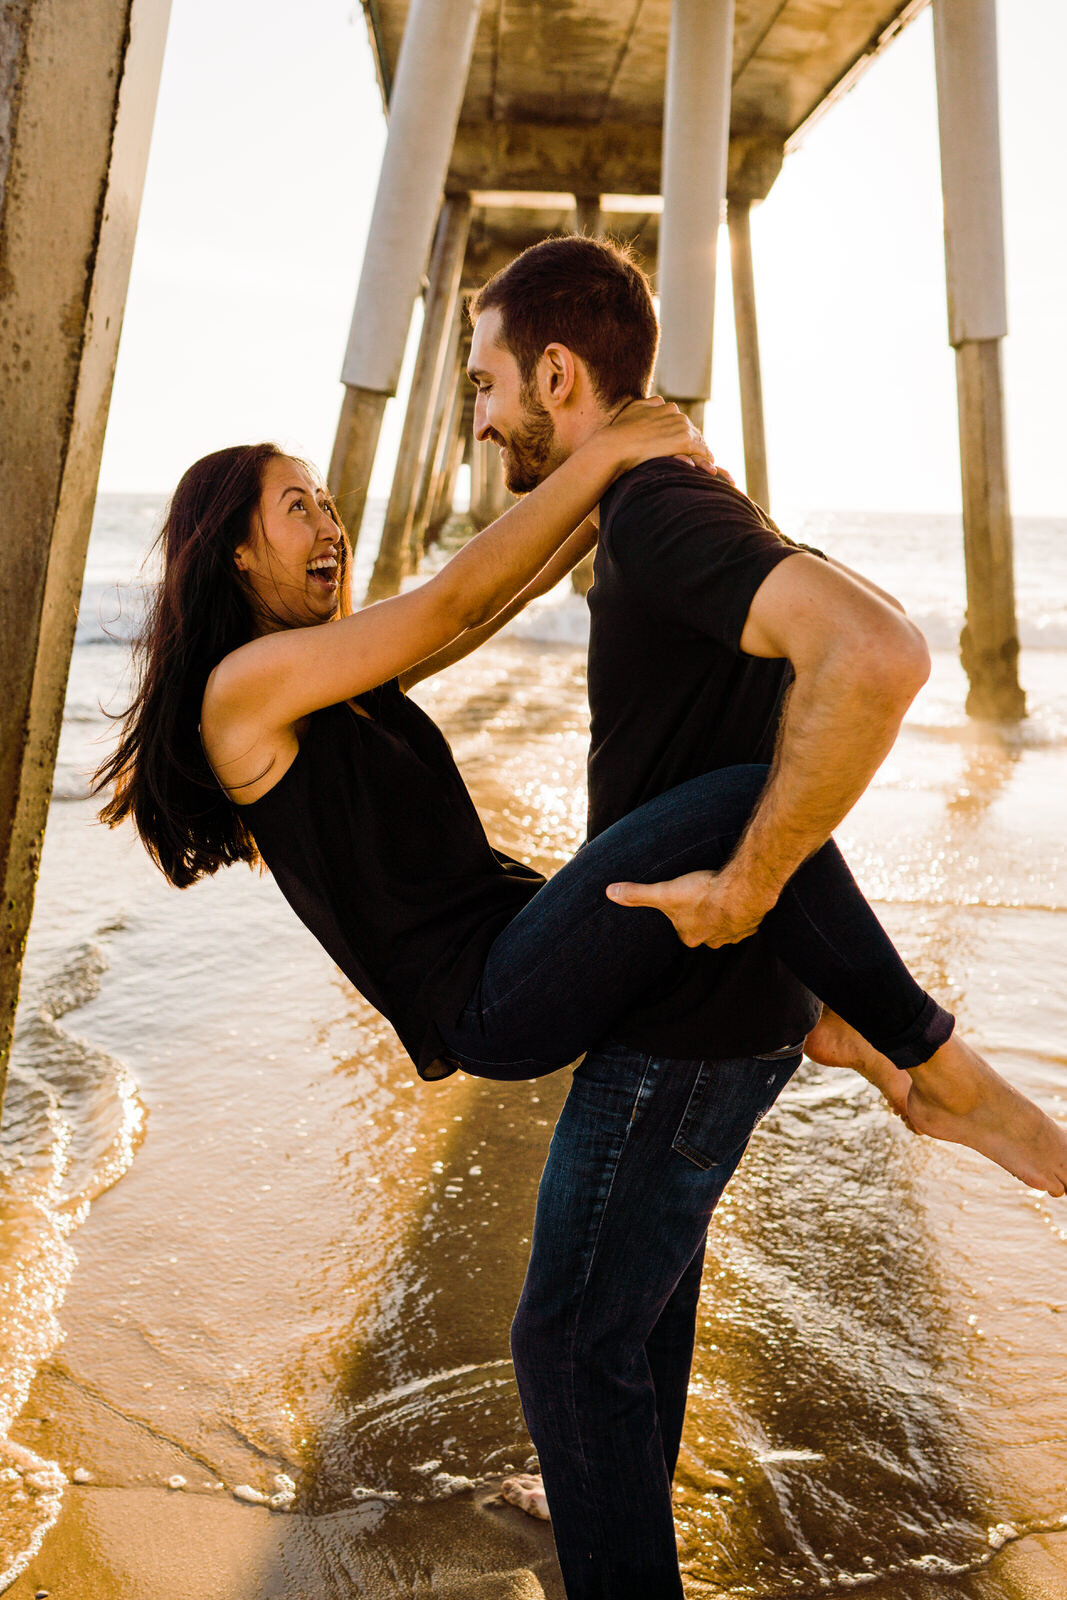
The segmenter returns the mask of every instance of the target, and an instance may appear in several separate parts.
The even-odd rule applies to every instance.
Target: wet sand
[[[77,1488],[49,1543],[48,1556],[7,1590],[12,1600],[29,1600],[46,1586],[55,1598],[76,1594],[79,1600],[113,1600],[116,1593],[140,1600],[311,1600],[343,1600],[380,1594],[403,1594],[411,1600],[565,1600],[548,1533],[517,1513],[501,1513],[483,1502],[391,1516],[387,1541],[372,1515],[353,1512],[279,1518],[265,1511],[217,1500],[208,1503],[156,1489],[96,1490]],[[981,1571],[950,1583],[918,1577],[875,1582],[857,1591],[871,1600],[943,1600],[947,1592],[961,1600],[1063,1600],[1067,1557],[1067,1532],[1031,1536],[1006,1547]],[[718,1600],[732,1591],[694,1580],[686,1585],[691,1600]]]
[[[264,879],[238,870],[179,896],[155,879],[130,840],[90,828],[83,803],[53,813],[40,894],[97,939],[111,967],[69,1025],[131,1066],[148,1109],[147,1137],[128,1174],[97,1201],[73,1241],[78,1260],[60,1317],[66,1337],[40,1369],[12,1436],[71,1477],[56,1525],[9,1594],[180,1600],[430,1599],[563,1600],[548,1530],[491,1501],[500,1478],[529,1455],[507,1356],[507,1329],[524,1270],[538,1174],[567,1077],[499,1087],[463,1078],[422,1086],[384,1024],[349,990]],[[858,1079],[807,1066],[761,1128],[713,1229],[676,1506],[690,1597],[864,1594],[883,1600],[1062,1600],[1067,1591],[1067,1213],[964,1151],[911,1139]],[[1062,1118],[1067,1050],[1067,854],[1059,820],[1067,771],[1059,656],[1033,664],[1034,723],[1015,745],[963,725],[958,667],[946,656],[876,786],[840,835],[857,873],[923,981],[947,999],[997,1066]],[[584,712],[581,651],[504,641],[424,689],[423,700],[449,731],[494,841],[548,869],[581,839]],[[282,1474],[296,1485],[287,1510],[239,1503],[237,1486],[274,1494]]]

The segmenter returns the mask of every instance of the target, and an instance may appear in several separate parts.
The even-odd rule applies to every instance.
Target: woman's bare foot
[[[541,1520],[550,1521],[550,1515],[542,1479],[539,1475],[527,1474],[516,1474],[503,1481],[500,1491],[501,1497],[507,1502],[533,1517]]]
[[[820,1021],[805,1042],[805,1052],[819,1064],[855,1069],[880,1090],[891,1106],[916,1133],[972,1147],[1029,1186],[1059,1198],[1067,1193],[1067,1131],[1001,1076],[955,1033],[926,1063],[907,1072],[896,1067],[834,1013],[824,1008]]]
[[[1067,1131],[997,1073],[979,1054],[955,1034],[926,1063],[908,1073],[912,1083],[907,1104],[907,1118],[918,1133],[967,1145],[988,1157],[1027,1185],[1059,1198],[1067,1193]]]
[[[907,1106],[912,1084],[910,1074],[896,1066],[872,1046],[837,1014],[824,1007],[820,1020],[805,1041],[804,1052],[811,1060],[826,1066],[856,1071],[881,1092],[893,1112],[908,1122]]]

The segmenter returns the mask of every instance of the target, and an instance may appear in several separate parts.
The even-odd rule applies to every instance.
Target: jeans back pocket
[[[682,1119],[671,1148],[703,1170],[739,1161],[754,1129],[772,1105],[799,1065],[801,1054],[799,1048],[790,1056],[707,1060],[701,1064]]]

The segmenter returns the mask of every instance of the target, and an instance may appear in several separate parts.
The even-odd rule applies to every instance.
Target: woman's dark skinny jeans
[[[662,997],[690,957],[665,916],[651,909],[619,907],[603,893],[613,880],[652,882],[725,864],[766,780],[766,766],[728,768],[692,781],[646,804],[583,847],[494,941],[477,991],[444,1041],[467,1071],[494,1079],[527,1079],[556,1069],[585,1051],[555,1132],[540,1187],[529,1269],[512,1332],[512,1351],[526,1422],[539,1453],[568,1600],[682,1600],[671,1509],[671,1485],[684,1415],[707,1225],[755,1125],[800,1063],[800,1041],[768,1039],[764,1055],[722,1060],[711,1037],[703,1060],[657,1057],[625,1044],[625,1015],[645,997]],[[762,925],[762,938],[809,988],[899,1066],[923,1063],[950,1035],[954,1021],[913,981],[831,841],[797,872]]]

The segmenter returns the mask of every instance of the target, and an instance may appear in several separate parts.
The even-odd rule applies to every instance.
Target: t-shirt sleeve
[[[803,549],[765,523],[755,506],[742,495],[690,485],[673,474],[670,479],[646,479],[628,486],[612,511],[609,533],[611,552],[630,588],[659,620],[712,637],[730,650],[737,651],[752,599],[773,567]]]
[[[829,559],[820,548],[793,539],[782,531],[766,511],[761,508],[760,513],[765,520],[767,525],[789,546],[793,549],[807,553],[825,561]]]

